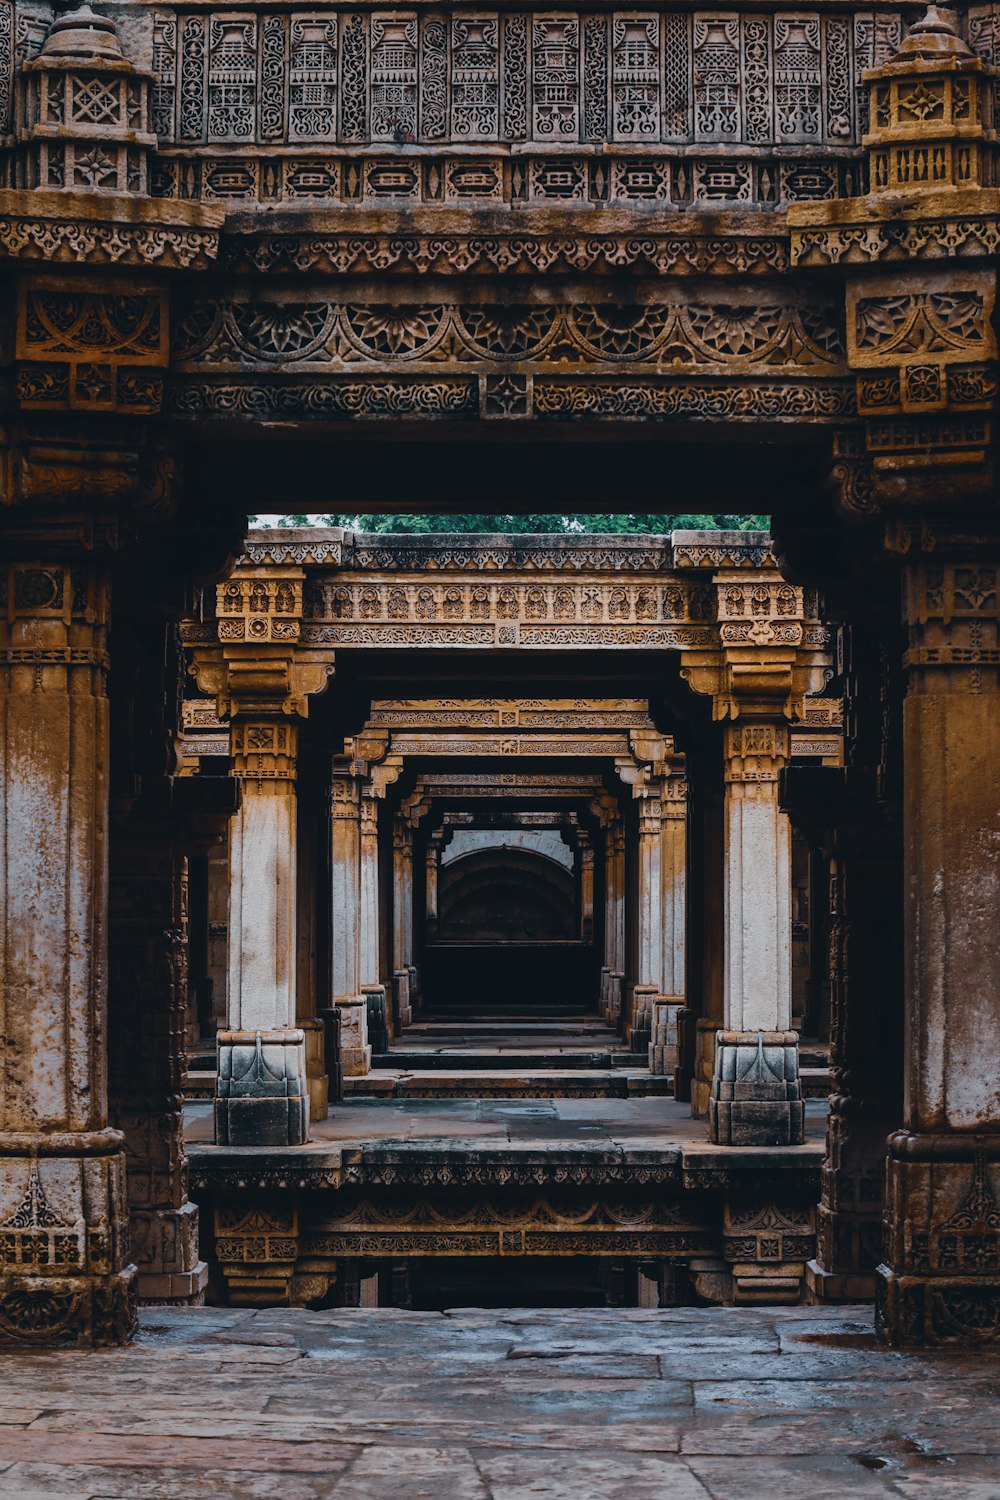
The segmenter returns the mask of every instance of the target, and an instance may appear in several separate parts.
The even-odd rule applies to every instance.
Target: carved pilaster
[[[603,981],[603,1014],[609,1025],[617,1028],[621,1012],[625,951],[625,839],[622,818],[616,810],[606,829],[605,854],[605,974]]]

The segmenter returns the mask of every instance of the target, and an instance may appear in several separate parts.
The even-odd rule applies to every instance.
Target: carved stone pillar
[[[594,928],[594,869],[595,853],[585,830],[577,830],[577,847],[579,854],[580,892],[580,940],[587,944],[593,942]]]
[[[791,911],[790,824],[778,801],[778,778],[790,752],[788,722],[799,716],[803,699],[829,679],[826,631],[818,620],[816,599],[763,571],[724,568],[714,575],[719,637],[717,650],[684,652],[682,674],[695,691],[713,696],[713,717],[724,722],[725,843],[724,912],[724,1030],[718,1033],[709,1109],[710,1139],[729,1146],[798,1144],[803,1139],[804,1115],[798,1071],[797,1035],[791,1030]]]
[[[605,856],[605,969],[604,1016],[609,1025],[617,1027],[621,1011],[625,948],[625,844],[623,821],[617,813],[609,822],[606,833]]]
[[[401,1027],[412,1022],[413,978],[415,972],[413,961],[413,829],[402,815],[396,815],[393,826],[393,964],[394,978],[398,976],[400,1003],[398,1007],[398,1020]]]
[[[897,591],[897,578],[884,572],[866,580],[867,588],[847,601],[851,623],[842,629],[846,767],[791,767],[783,777],[782,798],[798,828],[829,863],[829,972],[831,995],[830,1041],[832,1086],[817,1227],[817,1254],[806,1270],[812,1295],[831,1302],[872,1299],[881,1251],[886,1139],[902,1120],[903,1030],[903,894],[900,786],[901,655],[897,620],[873,613],[872,602],[888,602]]]
[[[216,1103],[216,1136],[220,1144],[298,1144],[307,1139],[309,1118],[305,1035],[297,1024],[297,828],[296,783],[299,721],[307,716],[309,695],[323,691],[335,666],[330,652],[300,645],[304,574],[296,567],[261,568],[242,562],[215,591],[215,643],[194,647],[194,670],[201,689],[216,693],[218,714],[230,717],[233,773],[242,783],[242,806],[230,829],[228,1028],[218,1033],[219,1063]],[[210,630],[201,628],[198,639],[211,642]]]
[[[195,1304],[203,1301],[208,1271],[198,1252],[198,1212],[187,1193],[187,1159],[183,1143],[182,1082],[187,994],[187,857],[179,830],[171,818],[146,807],[112,824],[110,871],[109,1058],[111,1117],[125,1135],[132,1253],[139,1269],[138,1290],[142,1302]]]
[[[216,1136],[220,1145],[299,1144],[307,1140],[309,1117],[304,1034],[296,1024],[296,848],[297,814],[295,796],[297,726],[291,719],[246,715],[234,719],[231,732],[234,774],[242,781],[242,806],[230,829],[230,864],[228,1030],[219,1034],[219,1078],[216,1105]]]
[[[3,940],[0,946],[0,993],[3,1009],[0,1060],[0,1339],[32,1345],[117,1343],[129,1339],[136,1319],[136,1270],[130,1263],[122,1135],[109,1126],[106,1087],[106,940],[109,741],[106,644],[110,598],[107,577],[95,563],[26,560],[0,568],[4,602],[0,623],[0,754],[2,758],[0,840]]]
[[[783,723],[743,721],[725,730],[725,1030],[719,1035],[709,1115],[712,1140],[727,1144],[799,1144],[803,1139],[804,1113],[798,1076],[797,1036],[791,1029],[791,829],[778,801],[778,773],[789,757],[789,732]]]
[[[347,767],[335,763],[332,776],[331,820],[332,857],[331,862],[332,920],[331,940],[332,990],[333,1003],[341,1011],[341,1045],[342,1065],[345,1076],[362,1076],[370,1070],[372,1052],[368,1042],[366,1002],[361,989],[360,948],[361,916],[361,853],[360,830],[361,809],[359,780]]]
[[[662,962],[663,924],[661,857],[662,796],[659,784],[643,789],[638,803],[635,982],[632,988],[627,1039],[632,1051],[645,1051],[650,1043],[653,1004],[660,992],[660,971]]]
[[[907,684],[903,708],[903,904],[905,971],[905,1060],[903,1129],[890,1139],[886,1181],[885,1262],[878,1271],[879,1327],[894,1344],[1000,1339],[1000,1039],[997,984],[998,830],[1000,826],[1000,627],[997,590],[1000,561],[994,433],[997,383],[996,259],[987,247],[948,260],[947,276],[926,252],[944,218],[953,244],[1000,213],[994,125],[998,75],[961,37],[957,12],[931,5],[892,58],[866,74],[870,127],[865,143],[870,190],[867,197],[789,211],[792,263],[828,270],[843,257],[848,363],[855,375],[859,427],[841,438],[832,472],[839,506],[854,521],[882,522],[884,543],[902,561]],[[844,253],[861,232],[866,240],[864,264]]]
[[[894,1343],[1000,1338],[1000,1006],[997,923],[1000,906],[1000,775],[1000,537],[980,552],[913,558],[904,568],[904,616],[908,632],[908,684],[904,707],[904,908],[906,971],[905,1078],[903,1129],[890,1139],[887,1180],[885,1264],[879,1267],[880,1326]],[[941,548],[940,539],[925,532],[927,547]]]
[[[188,1172],[183,1140],[182,1086],[188,994],[188,869],[189,825],[177,807],[181,786],[168,775],[168,745],[177,720],[180,665],[174,626],[162,618],[129,611],[118,632],[112,678],[112,804],[109,869],[109,1107],[111,1122],[124,1132],[131,1239],[141,1300],[162,1303],[201,1303],[208,1271],[198,1252],[198,1210],[188,1199]],[[229,778],[211,778],[229,790]],[[200,791],[211,784],[187,785]]]
[[[360,927],[359,956],[362,993],[366,996],[366,1002],[377,1016],[385,1015],[387,1029],[389,1021],[385,987],[382,982],[380,942],[378,804],[374,788],[367,785],[362,787],[360,807]]]
[[[437,938],[438,924],[438,898],[439,864],[441,849],[441,835],[432,835],[427,844],[425,854],[425,909],[426,937],[428,942],[435,942]]]
[[[683,774],[678,772],[663,779],[661,800],[660,859],[661,951],[659,973],[659,991],[652,1006],[649,1066],[652,1073],[676,1076],[678,1064],[678,1018],[685,1005],[687,990],[685,964],[686,930],[687,810],[687,783]]]

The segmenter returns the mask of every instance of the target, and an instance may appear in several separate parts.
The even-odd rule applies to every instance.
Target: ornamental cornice
[[[333,205],[321,211],[299,208],[269,214],[265,227],[257,210],[229,210],[221,259],[225,269],[241,274],[344,276],[392,272],[441,276],[532,274],[617,273],[626,270],[657,275],[731,277],[786,273],[790,265],[788,231],[780,215],[756,211],[687,212],[673,224],[661,213],[652,222],[645,208],[617,209],[602,204],[599,223],[590,209],[557,204],[485,209],[417,207],[403,213],[391,201],[381,205]]]
[[[55,192],[21,189],[0,189],[0,259],[50,265],[135,267],[144,270],[205,270],[217,265],[225,211],[215,204],[171,203],[124,194]]]
[[[979,188],[974,192],[935,195],[914,214],[911,200],[865,198],[818,204],[801,204],[789,209],[790,265],[794,268],[870,265],[882,262],[988,259],[1000,252],[1000,190]]]

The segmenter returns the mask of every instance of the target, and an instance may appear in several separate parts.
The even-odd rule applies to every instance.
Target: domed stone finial
[[[971,50],[960,34],[957,14],[954,10],[929,3],[925,16],[913,26],[900,47],[897,57],[910,57],[917,56],[931,59],[959,55],[972,56]]]
[[[84,59],[104,59],[123,61],[123,56],[120,42],[114,21],[95,14],[87,3],[57,18],[51,26],[40,53],[42,57],[70,57]]]
[[[993,186],[996,139],[993,110],[996,70],[986,65],[961,37],[957,13],[931,3],[922,19],[913,26],[895,55],[882,66],[865,72],[864,79],[869,88],[870,127],[864,143],[868,151],[871,191],[875,193]]]
[[[21,67],[17,79],[17,133],[19,144],[19,185],[45,189],[146,194],[148,190],[148,159],[157,142],[149,127],[149,93],[152,76],[135,68],[124,56],[115,23],[84,4],[56,17],[37,58]]]

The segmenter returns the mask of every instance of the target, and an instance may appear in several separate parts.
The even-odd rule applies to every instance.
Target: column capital
[[[335,670],[335,654],[326,648],[300,644],[305,571],[297,567],[258,567],[241,563],[227,580],[215,586],[214,593],[202,595],[206,618],[186,625],[182,633],[193,654],[192,672],[202,691],[216,696],[220,717],[262,714],[307,717],[309,697],[323,691]]]
[[[1000,592],[998,582],[997,552],[995,548],[989,561],[975,554],[966,562],[917,558],[904,567],[903,605],[907,642],[903,660],[912,689],[923,692],[997,693],[1000,689]]]
[[[719,569],[713,576],[718,637],[713,647],[682,650],[681,675],[694,693],[711,697],[713,718],[720,720],[750,717],[757,719],[790,720],[802,717],[804,698],[821,690],[833,673],[828,630],[820,618],[818,599],[814,591],[776,577],[772,570]]]
[[[750,789],[769,787],[775,796],[781,772],[788,763],[791,755],[791,733],[785,721],[745,719],[725,726],[723,744],[725,783],[732,788],[741,787],[745,796]]]
[[[298,724],[294,719],[246,713],[233,720],[230,727],[230,741],[234,776],[245,783],[292,782],[296,781]]]

